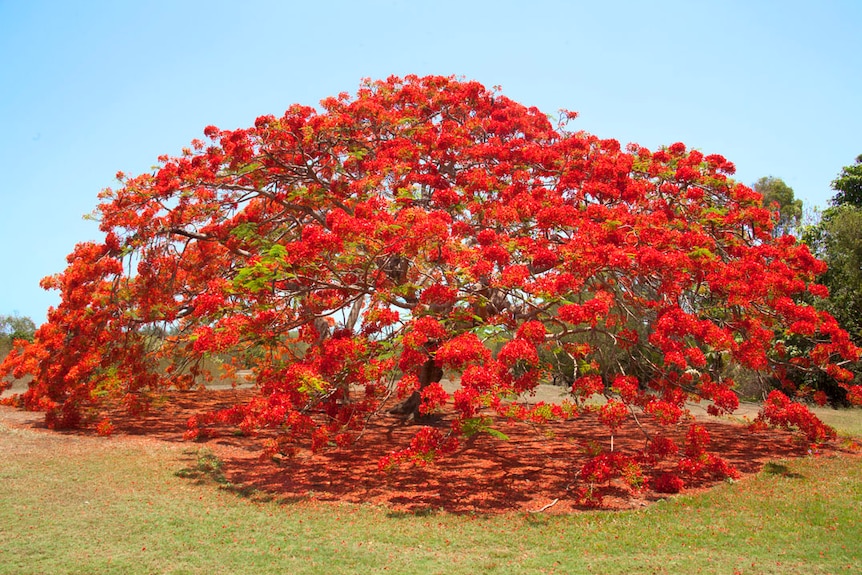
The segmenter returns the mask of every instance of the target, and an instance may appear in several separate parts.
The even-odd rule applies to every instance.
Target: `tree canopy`
[[[826,267],[791,237],[772,237],[777,223],[757,192],[731,179],[735,166],[718,154],[707,155],[677,143],[655,151],[568,129],[576,114],[564,110],[556,121],[477,83],[452,77],[410,77],[365,82],[355,96],[344,94],[323,100],[320,109],[294,104],[282,117],[262,116],[248,129],[224,130],[211,126],[178,157],[163,156],[156,171],[132,177],[119,173],[120,188],[103,190],[96,212],[105,240],[76,246],[65,271],[43,281],[44,288],[59,290],[62,300],[39,329],[34,343],[12,353],[1,369],[35,377],[19,403],[46,412],[51,426],[76,425],[109,398],[119,398],[132,410],[166,387],[188,388],[205,376],[206,358],[220,357],[226,369],[251,369],[257,395],[251,401],[190,422],[190,438],[217,420],[233,423],[247,434],[263,428],[278,432],[266,449],[289,454],[304,440],[314,449],[351,446],[367,422],[390,411],[418,420],[441,409],[453,414],[448,428],[419,425],[411,448],[393,454],[387,465],[456,451],[459,437],[493,430],[494,418],[540,421],[573,418],[585,410],[595,410],[610,429],[632,416],[670,427],[687,421],[686,401],[708,399],[710,414],[734,412],[739,400],[724,366],[734,362],[788,385],[770,396],[759,421],[799,428],[815,441],[832,433],[802,406],[791,402],[783,337],[790,333],[813,342],[804,369],[821,370],[849,389],[850,374],[841,365],[859,353],[832,316],[793,299],[800,294],[827,295],[815,279]],[[693,424],[685,447],[654,433],[641,455],[598,454],[596,462],[617,471],[668,456],[689,473],[727,473],[719,459],[706,457],[705,429]],[[559,404],[535,404],[521,400],[562,366],[567,365],[570,395]],[[450,393],[439,383],[447,372],[460,385]],[[607,396],[600,408],[584,404],[594,393]]]

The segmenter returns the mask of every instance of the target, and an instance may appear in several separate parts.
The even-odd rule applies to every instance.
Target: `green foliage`
[[[11,342],[20,339],[32,341],[36,330],[36,326],[31,318],[16,315],[0,315],[0,339]]]
[[[476,417],[465,419],[462,424],[462,431],[466,437],[471,437],[480,433],[485,433],[497,439],[505,441],[509,439],[507,435],[492,427],[493,421],[488,417]]]
[[[826,210],[820,222],[807,231],[805,239],[816,255],[826,262],[829,267],[827,271],[819,280],[830,289],[830,297],[821,306],[834,315],[844,329],[850,333],[852,339],[858,344],[862,343],[862,206],[858,207],[848,204],[840,204]]]
[[[795,198],[793,189],[781,179],[770,176],[761,178],[753,184],[753,189],[763,196],[763,206],[772,209],[776,207],[779,214],[778,220],[772,234],[776,237],[788,234],[794,235],[797,233],[802,220],[803,208],[803,201]]]
[[[830,201],[832,206],[849,205],[862,209],[862,153],[856,159],[854,164],[849,166],[844,167],[839,175],[832,183],[832,187],[837,193]]]
[[[828,269],[818,280],[829,289],[829,297],[812,302],[818,309],[829,312],[849,334],[852,341],[858,346],[862,345],[862,155],[859,155],[854,165],[844,167],[832,186],[837,193],[830,200],[831,207],[823,212],[819,221],[805,229],[802,238],[816,256],[828,265]],[[813,376],[807,376],[796,383],[815,386],[829,385],[826,377],[818,376],[818,381],[808,381]],[[862,366],[858,363],[844,366],[854,372],[856,383],[862,380]],[[843,400],[844,392],[834,384],[832,392],[826,390],[832,400]],[[803,356],[808,352],[808,346],[802,346],[796,353]]]
[[[862,344],[862,155],[859,155],[854,165],[844,167],[832,185],[837,194],[830,200],[831,208],[825,210],[819,223],[811,227],[806,236],[806,241],[816,254],[828,264],[829,268],[820,281],[830,289],[830,297],[824,303],[824,307],[833,314],[857,345]]]
[[[0,315],[0,359],[6,356],[12,348],[14,341],[19,340],[33,341],[36,329],[34,322],[28,317],[23,317],[16,314],[12,315]]]

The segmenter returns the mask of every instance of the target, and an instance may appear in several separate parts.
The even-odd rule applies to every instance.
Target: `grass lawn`
[[[582,513],[566,516],[534,514],[491,515],[403,514],[376,507],[268,500],[260,494],[243,495],[219,482],[218,462],[194,445],[46,433],[0,426],[0,574],[75,574],[385,573],[737,573],[861,573],[862,565],[862,459],[858,455],[773,462],[758,476],[701,493],[676,497],[636,511]],[[850,417],[856,426],[861,414]]]
[[[815,407],[810,410],[815,413],[823,422],[835,428],[841,435],[857,437],[862,437],[862,407],[858,407],[851,409],[835,409],[828,407]]]

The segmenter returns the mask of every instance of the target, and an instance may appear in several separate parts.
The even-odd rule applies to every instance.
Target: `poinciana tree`
[[[159,389],[192,387],[207,356],[229,357],[254,373],[255,397],[220,414],[191,421],[189,435],[200,433],[215,416],[249,433],[265,428],[278,431],[267,448],[285,453],[309,438],[313,449],[349,445],[372,417],[389,411],[416,419],[442,408],[453,414],[450,427],[420,427],[410,447],[393,454],[384,464],[455,450],[458,436],[492,430],[495,417],[536,421],[571,418],[590,408],[612,429],[628,418],[654,419],[661,428],[687,421],[686,401],[706,398],[711,413],[733,413],[739,401],[724,367],[734,361],[765,377],[782,381],[789,362],[779,342],[790,333],[814,341],[807,368],[825,370],[859,400],[862,395],[841,365],[859,354],[832,317],[794,299],[806,290],[821,298],[828,294],[814,279],[825,267],[792,237],[773,238],[774,220],[758,194],[729,178],[734,166],[719,155],[705,155],[678,143],[655,151],[566,129],[575,114],[563,111],[559,123],[478,84],[450,77],[412,77],[365,83],[356,94],[324,99],[321,110],[295,104],[281,117],[263,116],[248,130],[204,129],[209,142],[196,141],[178,157],[162,157],[155,173],[119,178],[123,187],[103,191],[96,214],[106,239],[76,246],[65,271],[42,282],[63,296],[31,344],[19,348],[3,363],[4,372],[35,377],[18,401],[27,408],[45,410],[50,426],[76,425],[106,398],[121,398],[131,410]],[[629,474],[659,457],[676,457],[683,472],[724,474],[730,471],[706,451],[706,430],[693,424],[683,445],[652,432],[642,454],[598,453],[581,472],[592,480]],[[816,441],[833,433],[792,399],[788,381],[786,392],[774,391],[764,406],[760,422],[798,427]],[[548,377],[562,357],[570,366],[571,396],[556,405],[523,403],[518,400]],[[450,394],[440,384],[445,369],[458,376],[461,385]],[[586,407],[582,400],[597,393],[608,397],[600,407]],[[154,326],[170,334],[154,338]]]

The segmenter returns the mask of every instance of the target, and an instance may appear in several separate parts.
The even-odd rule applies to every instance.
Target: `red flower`
[[[439,347],[435,354],[435,361],[442,367],[449,367],[457,369],[463,369],[469,364],[487,361],[490,357],[490,352],[479,339],[476,335],[471,332],[467,332],[456,337],[446,342]]]
[[[420,413],[427,414],[435,412],[449,400],[449,395],[439,383],[431,383],[424,388],[421,392],[422,402],[420,406]]]
[[[506,343],[499,352],[497,358],[502,364],[508,367],[512,367],[521,362],[529,366],[536,366],[540,360],[535,346],[526,340],[519,338],[515,338]]]
[[[522,339],[536,345],[544,343],[547,331],[545,327],[541,322],[535,321],[529,321],[522,324],[519,327],[516,333],[516,338]]]
[[[602,406],[599,413],[601,422],[613,430],[620,426],[629,416],[629,412],[627,406],[620,402],[614,400],[610,400]]]
[[[659,493],[675,494],[683,490],[684,486],[683,480],[676,475],[671,473],[663,473],[657,477],[651,482],[654,490]]]

